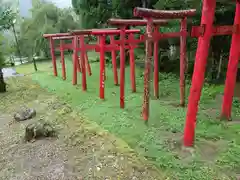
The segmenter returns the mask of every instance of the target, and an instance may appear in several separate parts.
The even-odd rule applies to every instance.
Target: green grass
[[[220,122],[218,118],[220,110],[221,99],[216,96],[223,92],[223,86],[205,86],[203,90],[198,117],[196,132],[195,151],[191,156],[180,148],[186,113],[186,109],[181,108],[173,105],[179,103],[179,82],[176,76],[169,74],[160,74],[160,100],[151,100],[150,109],[150,116],[148,126],[144,123],[141,117],[141,110],[143,90],[143,81],[141,70],[136,70],[137,93],[131,93],[129,68],[126,68],[125,109],[120,109],[119,104],[119,87],[114,86],[113,75],[110,64],[106,69],[107,79],[105,83],[105,95],[106,99],[103,101],[98,98],[99,94],[99,63],[92,63],[91,66],[93,74],[91,77],[87,76],[87,92],[81,92],[81,75],[78,76],[78,85],[74,87],[71,83],[72,77],[72,63],[69,59],[67,62],[67,81],[61,80],[61,69],[59,63],[58,68],[59,77],[54,77],[52,74],[51,62],[38,64],[39,72],[31,74],[33,80],[38,82],[41,86],[48,89],[49,91],[54,92],[80,111],[82,115],[95,122],[105,129],[126,141],[136,152],[150,160],[161,170],[165,173],[166,178],[180,180],[195,179],[193,180],[233,179],[240,170],[240,123],[228,123]],[[30,73],[28,69],[33,69],[32,65],[22,65],[17,68],[18,73]],[[235,100],[233,111],[233,117],[239,117],[239,101]],[[96,54],[89,54],[89,60],[96,60]]]

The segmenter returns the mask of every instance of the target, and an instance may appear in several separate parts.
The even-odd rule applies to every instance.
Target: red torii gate
[[[57,76],[57,72],[56,57],[54,51],[55,48],[60,50],[61,55],[62,73],[62,77],[64,81],[66,78],[66,72],[64,56],[64,50],[68,49],[69,50],[73,50],[73,39],[74,37],[68,33],[57,33],[55,34],[43,34],[44,39],[45,38],[48,38],[50,43],[50,48],[52,60],[54,76]],[[91,76],[91,68],[89,63],[88,60],[87,54],[85,54],[84,58],[86,58],[86,64],[89,76]],[[60,40],[60,46],[58,47],[54,47],[54,40]],[[65,40],[72,40],[72,43],[65,44],[64,41]],[[79,65],[78,70],[80,72],[81,72],[81,68]]]
[[[66,44],[64,44],[63,40],[68,40],[74,38],[71,36],[64,36],[62,37],[54,37],[53,40],[58,40],[56,39],[60,40],[60,48],[59,46],[60,51],[61,55],[60,53],[61,58],[62,70],[62,76],[63,80],[66,80],[66,72],[65,61],[64,54],[64,50],[66,47]],[[68,43],[67,46],[70,46],[68,47],[66,48],[70,49],[71,49],[72,45],[72,44],[69,45]],[[52,55],[55,57],[54,52]],[[52,53],[52,50],[51,51]]]
[[[236,6],[235,17],[233,26],[217,26],[213,27],[213,23],[214,19],[216,4],[216,0],[203,0],[202,12],[201,25],[198,27],[192,27],[192,37],[198,37],[198,45],[195,62],[191,88],[190,93],[185,127],[184,132],[184,146],[194,146],[194,141],[196,122],[196,118],[198,110],[198,103],[200,99],[202,86],[203,88],[205,70],[207,62],[208,54],[208,50],[210,45],[210,41],[212,36],[221,35],[227,35],[232,34],[232,40],[229,59],[227,75],[225,85],[224,95],[223,99],[222,108],[222,116],[230,120],[231,113],[232,101],[234,92],[234,88],[236,80],[237,69],[240,56],[240,1],[236,0]],[[149,18],[153,17],[158,18],[165,18],[164,13],[165,11],[154,10],[139,8],[135,8],[135,14],[145,17]],[[190,12],[171,11],[171,16],[180,16],[185,15]],[[151,59],[151,53],[147,52],[147,57]],[[148,23],[151,25],[151,18]],[[149,34],[151,35],[150,29]]]
[[[193,9],[188,10],[170,11],[154,10],[143,8],[138,8],[138,7],[134,9],[134,16],[145,18],[147,19],[147,26],[146,31],[147,35],[146,44],[146,55],[145,64],[144,85],[144,99],[142,113],[144,120],[147,121],[149,116],[149,86],[150,70],[152,55],[152,46],[151,42],[153,39],[160,38],[160,39],[164,37],[165,35],[167,38],[174,37],[181,37],[180,41],[181,41],[180,67],[180,87],[181,101],[180,103],[183,107],[185,103],[185,72],[186,50],[187,22],[187,17],[191,17],[195,15],[197,10]],[[181,19],[181,32],[172,33],[168,33],[168,35],[152,33],[153,25],[153,18],[158,19]]]
[[[147,24],[147,20],[133,19],[116,19],[112,18],[108,20],[108,23],[111,25],[119,26],[121,29],[125,30],[127,26],[144,26]],[[159,91],[158,80],[159,82],[158,73],[158,39],[156,40],[154,40],[154,94],[157,99],[159,96]],[[132,88],[133,92],[136,92],[135,73],[135,66],[134,53],[134,49],[131,49],[130,52],[130,66],[131,72]],[[167,25],[169,21],[165,20],[153,20],[154,30],[155,33],[159,33],[159,26]],[[134,40],[134,37],[131,33],[128,40],[126,40],[124,41],[130,44],[135,44],[146,41],[145,40],[143,35],[142,37],[141,35],[140,40]]]
[[[200,33],[196,55],[193,77],[192,78],[192,85],[190,91],[189,101],[185,127],[184,134],[184,146],[193,146],[194,142],[195,131],[196,123],[196,118],[198,110],[198,104],[201,95],[201,91],[204,81],[205,68],[207,63],[208,51],[210,44],[211,37],[215,35],[227,35],[232,34],[232,39],[229,58],[228,67],[226,78],[224,94],[222,108],[221,116],[229,120],[231,116],[231,110],[235,84],[236,80],[237,69],[240,56],[240,1],[236,0],[236,6],[235,17],[233,26],[217,26],[213,27],[213,23],[214,19],[216,4],[216,0],[204,0],[203,2],[202,11],[201,26],[197,28],[199,29]]]
[[[158,31],[160,25],[167,25],[168,20],[164,20],[154,19],[153,22],[154,30],[153,34],[152,34],[154,38],[152,38],[154,42],[154,50],[153,54],[154,58],[154,96],[159,99],[159,85],[158,80],[159,82],[158,72],[159,74],[158,67],[158,41],[164,38],[169,38],[180,37],[180,106],[185,106],[185,77],[186,57],[186,38],[188,34],[187,29],[187,19],[186,17],[182,19],[181,20],[181,28],[180,32],[161,33]],[[147,25],[147,20],[131,19],[114,19],[114,18],[108,20],[109,24],[120,26],[129,26],[127,25],[134,26],[142,26]],[[141,42],[145,41],[149,37],[142,36],[141,38]],[[195,11],[197,10],[190,10],[192,11],[192,15],[197,12]]]
[[[125,38],[125,34],[138,33],[141,31],[139,30],[134,29],[130,30],[119,30],[111,28],[109,29],[101,29],[79,30],[75,30],[71,31],[71,36],[72,34],[75,38],[76,37],[80,35],[88,33],[90,35],[98,36],[99,40],[99,44],[93,45],[84,45],[84,40],[83,42],[80,46],[80,48],[75,48],[83,54],[88,50],[92,50],[95,49],[95,51],[100,52],[100,78],[99,93],[99,97],[104,100],[105,96],[104,90],[105,88],[104,84],[105,78],[105,52],[109,51],[112,52],[120,49],[120,62],[121,60],[120,69],[120,107],[124,109],[124,95],[125,73],[125,58],[124,49],[126,48],[130,49],[136,47],[131,45],[124,45],[124,43],[120,43],[119,41],[114,41],[113,40],[114,44],[106,45],[105,43],[105,39],[107,35],[111,36],[120,34],[121,37],[124,37],[121,41],[124,41]],[[114,57],[112,62],[113,64],[113,70],[115,79],[115,83],[116,85],[117,70],[116,61],[116,57]],[[120,44],[120,46],[117,45]]]

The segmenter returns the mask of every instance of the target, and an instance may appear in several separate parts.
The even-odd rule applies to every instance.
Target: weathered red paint
[[[147,18],[170,19],[181,19],[187,17],[192,17],[196,15],[196,9],[182,10],[173,10],[175,11],[167,10],[156,10],[144,8],[136,7],[133,12],[134,16],[140,17]]]
[[[125,42],[125,27],[122,27],[120,31],[120,38],[121,42],[120,47],[120,108],[124,108],[125,104],[125,100],[124,102],[125,96],[124,98],[125,94],[125,52],[124,48]]]
[[[146,51],[145,64],[144,81],[144,95],[142,111],[143,120],[148,121],[149,115],[149,102],[150,84],[149,86],[150,79],[152,55],[152,32],[153,26],[151,17],[150,19],[149,17],[147,25],[146,32],[148,36],[148,38],[146,41],[146,47],[145,45]]]
[[[118,85],[118,77],[117,66],[116,55],[116,51],[114,50],[111,51],[112,63],[113,68],[114,80],[114,84],[117,85]],[[112,35],[110,35],[110,43],[113,44],[115,43],[114,36]]]
[[[94,35],[98,36],[100,42],[98,46],[97,44],[95,47],[95,50],[100,52],[100,92],[99,92],[101,100],[102,99],[104,99],[104,80],[106,79],[105,64],[105,57],[104,53],[108,51],[112,52],[114,50],[120,50],[120,107],[123,108],[124,108],[124,94],[125,70],[125,54],[124,49],[128,48],[130,49],[131,48],[130,45],[125,45],[121,38],[119,39],[121,39],[117,44],[114,40],[114,44],[106,45],[105,42],[105,36],[108,35],[117,35],[123,33],[124,33],[124,37],[125,39],[125,34],[134,33],[138,33],[141,31],[140,30],[133,29],[129,30],[105,29],[94,29],[91,34]],[[101,40],[103,37],[104,35],[104,42],[103,44],[103,40]],[[102,79],[102,74],[105,78]],[[117,66],[115,61],[115,65],[113,66]],[[135,45],[134,48],[136,47]],[[119,47],[118,45],[119,43]]]
[[[141,31],[135,29],[127,30],[123,29],[119,30],[115,29],[93,29],[91,30],[79,30],[71,31],[71,35],[81,35],[85,34],[98,36],[98,44],[96,45],[86,45],[79,47],[77,47],[77,51],[81,51],[79,52],[96,49],[95,50],[95,51],[100,52],[100,80],[99,97],[104,100],[104,82],[106,78],[105,65],[105,52],[109,51],[113,52],[115,50],[120,50],[120,75],[121,73],[120,82],[120,104],[121,108],[124,108],[124,89],[125,69],[125,57],[123,53],[125,48],[131,49],[136,48],[136,45],[125,45],[123,41],[124,41],[124,39],[117,42],[114,41],[114,44],[106,45],[105,42],[105,36],[107,35],[111,35],[111,36],[120,34],[120,37],[123,32],[125,37],[125,34],[135,33],[139,33]],[[113,66],[113,70],[115,73],[115,84],[117,84],[117,68],[116,61],[112,60]],[[82,62],[83,58],[81,58]]]
[[[137,44],[145,42],[145,38],[146,39],[144,35],[140,35],[140,38],[138,39],[133,39],[130,41],[129,39],[125,39],[125,43],[128,44],[135,45],[137,49]],[[116,44],[120,44],[121,42],[121,40],[115,40],[114,43]],[[126,48],[130,46],[126,45],[125,44]]]
[[[58,75],[57,72],[56,58],[54,50],[54,41],[51,37],[49,43],[50,41],[50,47],[52,59],[53,69],[54,76],[57,76]]]
[[[134,45],[130,44],[129,54],[130,58],[130,76],[131,82],[132,92],[136,92],[136,87],[135,72],[135,62],[134,51],[134,47],[135,49]],[[129,34],[128,38],[130,41],[134,39],[134,34]]]
[[[126,42],[124,43],[128,43],[131,45],[130,50],[130,65],[131,73],[132,91],[134,92],[136,91],[135,74],[135,66],[133,62],[134,60],[134,49],[133,44],[137,44],[145,41],[144,39],[140,38],[139,40],[135,40],[134,37],[129,36],[129,39],[124,41]],[[108,20],[108,24],[109,24],[121,27],[122,28],[126,28],[126,26],[143,26],[147,25],[147,20],[131,19],[115,19],[113,18]],[[169,21],[165,20],[152,20],[153,25],[156,26],[163,25],[167,25]],[[154,62],[158,62],[158,49],[155,51],[157,51],[154,56]],[[156,49],[158,44],[157,40],[154,39],[154,46]]]
[[[181,36],[180,39],[180,106],[184,107],[185,105],[185,76],[186,60],[186,36]],[[185,33],[186,31],[187,33],[187,19],[186,17],[181,20],[181,32]]]
[[[67,40],[75,38],[72,36],[62,36],[58,37],[54,36],[53,39],[56,40]],[[50,35],[48,34],[44,34],[48,36]]]
[[[195,131],[196,123],[196,119],[198,108],[198,103],[200,99],[202,86],[203,86],[205,70],[207,62],[208,52],[210,44],[210,42],[212,34],[212,25],[214,20],[214,16],[216,5],[216,0],[204,0],[203,3],[202,12],[201,25],[205,25],[205,31],[204,35],[199,37],[194,68],[194,70],[192,78],[192,82],[188,104],[188,108],[187,113],[185,126],[184,133],[184,146],[193,146],[194,142]]]
[[[115,44],[108,44],[104,46],[105,53],[106,52],[112,52],[113,50],[118,51],[120,50],[120,46],[121,42],[120,39],[117,43],[116,41]],[[98,45],[95,46],[95,51],[98,52],[100,52],[100,46]],[[130,45],[125,45],[124,48],[127,49],[131,49]],[[135,45],[132,45],[132,47],[136,48],[139,46]]]
[[[108,20],[108,24],[114,25],[117,26],[143,26],[147,25],[147,20],[135,19],[118,19],[112,18]],[[168,20],[162,20],[162,19],[160,20],[156,19],[158,20],[153,20],[153,24],[154,26],[159,25],[164,26],[162,25],[166,25],[168,24]]]
[[[185,103],[185,76],[186,50],[186,38],[188,35],[187,29],[186,28],[187,24],[186,19],[188,16],[194,16],[196,12],[196,10],[190,10],[172,11],[168,11],[154,10],[142,8],[135,8],[134,13],[135,17],[136,16],[147,18],[152,18],[152,17],[156,18],[175,19],[181,18],[182,19],[181,24],[182,27],[180,32],[160,33],[159,33],[155,30],[156,33],[152,33],[151,36],[152,41],[156,41],[155,42],[164,38],[168,38],[181,37],[181,46],[185,47],[181,47],[180,64],[181,73],[180,78],[180,100],[181,98],[180,103],[183,107]],[[159,97],[158,68],[158,54],[157,50],[158,48],[156,43],[154,43],[154,96],[158,98]],[[147,42],[149,38],[149,35],[145,35],[145,37],[141,37],[141,39],[146,39]],[[149,104],[149,98],[148,100],[144,100],[144,104]],[[148,109],[143,111],[147,111],[145,118],[148,118]],[[146,98],[150,96],[145,94],[147,93],[143,93]],[[145,77],[145,81],[147,81],[148,77]],[[149,71],[145,69],[147,73]],[[147,108],[143,107],[143,109]]]
[[[81,60],[80,65],[81,63],[82,78],[82,90],[85,91],[86,91],[87,87],[86,78],[86,64],[85,59],[86,61],[85,57],[86,51],[84,46],[85,46],[84,40],[84,36],[82,35],[80,35],[79,38],[80,43],[80,47],[82,51],[80,53]]]
[[[63,58],[64,60],[64,51],[65,49],[74,50],[74,36],[70,33],[57,33],[55,34],[43,34],[44,39],[45,38],[48,38],[51,42],[51,38],[53,42],[53,40],[58,40],[62,41],[61,43],[60,41],[60,47],[55,47],[55,49],[56,49],[60,50],[61,54],[62,72],[63,78],[64,79],[66,79],[65,61],[62,60]],[[77,71],[81,72],[81,68],[80,63],[81,62],[80,57],[79,58],[78,61],[75,61],[75,58],[78,58],[78,57],[76,57],[78,53],[78,51],[81,51],[81,48],[78,47],[78,43],[77,41],[76,48],[76,52],[72,55],[73,63],[73,67],[75,62],[76,64],[77,62]],[[91,73],[91,68],[89,62],[87,61],[89,60],[85,61],[89,76]],[[73,75],[73,79],[72,80],[73,84],[77,84],[77,76]],[[72,43],[65,44],[63,42],[63,40],[67,40],[70,39],[72,40]],[[91,46],[91,45],[86,45],[86,48],[89,49],[93,49],[96,48]],[[53,63],[56,61],[56,59],[55,55],[52,61],[53,61]],[[81,36],[88,37],[90,40],[90,36],[88,35],[83,35]],[[53,64],[54,73],[55,75],[55,65]],[[75,73],[73,69],[73,74],[75,74]],[[54,45],[53,46],[52,45],[54,51]],[[51,54],[52,54],[52,50],[51,49]],[[84,58],[87,59],[87,57]],[[51,44],[50,47],[51,48]],[[63,64],[64,62],[64,66]],[[72,68],[74,69],[74,67]]]
[[[81,60],[81,56],[78,56],[78,60],[77,65],[78,63],[77,67],[77,71],[81,73],[82,73]]]
[[[228,35],[232,35],[234,33],[239,34],[240,32],[240,25],[238,24],[234,24],[233,26],[227,25],[222,26],[218,26],[212,27],[212,35],[215,36]],[[193,26],[191,32],[191,37],[198,37],[203,35],[204,31],[204,26]]]
[[[87,67],[88,75],[91,76],[92,74],[91,67],[89,61],[88,60],[88,56],[86,51],[85,55],[86,69]]]
[[[66,70],[65,66],[64,51],[64,44],[63,40],[60,40],[60,49],[61,57],[62,71],[62,76],[63,80],[66,80]]]
[[[102,99],[106,98],[105,97],[104,91],[105,85],[104,86],[105,76],[105,53],[104,49],[105,43],[105,35],[103,35],[99,37],[100,51],[100,87],[99,87],[100,89],[99,94],[100,92],[99,97]]]
[[[187,36],[188,34],[188,32],[170,32],[168,33],[161,33],[155,34],[153,35],[153,39],[157,39],[158,40],[163,39],[174,38],[183,36]]]
[[[159,50],[158,43],[159,43],[158,40],[155,40],[154,43],[154,96],[157,98],[159,98],[159,66],[158,51]],[[159,32],[159,26],[155,26],[154,29],[154,34],[158,34]]]
[[[77,59],[76,58],[77,62],[76,61],[77,65],[77,71],[81,73],[82,72],[81,61],[81,54],[79,57],[79,53],[78,48],[81,48],[80,45],[79,43],[80,41],[79,37],[81,36],[76,36],[79,38],[76,39],[77,43],[76,45],[77,49],[76,53]],[[82,50],[83,49],[81,49],[80,53]]]
[[[90,30],[72,30],[67,34],[69,34],[75,38],[76,36],[78,37],[75,41],[77,41],[74,48],[75,52],[74,59],[75,61],[76,59],[77,71],[82,73],[82,90],[85,91],[87,87],[86,80],[86,69],[85,71],[86,65],[90,66],[90,65],[87,60],[87,62],[86,63],[85,55],[86,51],[94,47],[90,46],[92,45],[85,46],[84,44],[84,37],[88,37],[90,40],[90,36],[92,31]],[[78,43],[79,39],[77,39],[80,38],[80,39],[83,38],[83,40],[80,40],[81,45],[78,48]],[[78,53],[80,50],[80,57],[78,57]],[[89,74],[91,74],[90,71],[89,72]],[[77,75],[76,78],[77,80]],[[87,69],[89,70],[89,68]],[[86,64],[87,63],[89,64]]]
[[[70,44],[65,44],[64,42],[63,46],[64,50],[72,50],[73,48],[72,43]],[[60,50],[60,47],[55,47],[56,50]]]
[[[100,29],[98,30],[93,30],[91,34],[94,35],[100,35],[104,34],[111,35],[116,35],[120,34],[121,30],[113,29],[107,30],[109,29],[104,30],[106,29]],[[127,34],[134,33],[140,33],[140,30],[138,29],[128,29],[130,30],[125,30],[126,35]]]
[[[84,36],[89,35],[87,36],[91,35],[92,31],[91,29],[87,30],[71,30],[69,33],[69,34],[74,36],[77,35],[86,35]]]
[[[86,50],[84,51],[89,51],[98,50],[99,52],[99,47],[97,43],[97,45],[95,44],[85,44],[84,49]],[[77,47],[77,51],[80,52],[81,52],[82,48],[81,50],[81,47]]]
[[[77,84],[77,76],[78,60],[78,55],[77,51],[78,41],[78,36],[75,36],[73,40],[73,47],[74,45],[73,50],[73,57],[72,55],[73,59],[73,73],[72,84],[75,85]]]
[[[72,35],[69,33],[56,33],[54,34],[43,34],[43,37],[46,38],[50,38],[63,37],[67,37]]]
[[[239,32],[235,32],[232,37],[232,41],[231,46],[229,59],[228,64],[228,68],[226,78],[224,94],[222,108],[221,116],[229,120],[231,119],[231,114],[232,102],[234,93],[234,89],[236,81],[236,77],[238,68],[238,65],[240,57],[240,34]],[[240,27],[240,2],[235,2],[237,3],[236,6],[235,16],[234,25]]]

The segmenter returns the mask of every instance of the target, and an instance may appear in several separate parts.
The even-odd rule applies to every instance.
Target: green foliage
[[[16,15],[8,5],[1,0],[0,1],[0,5],[1,3],[0,10],[0,69],[3,65],[5,60],[4,56],[13,50],[13,46],[9,44],[9,42],[3,35],[3,31],[8,30],[13,24],[13,20],[15,19]]]
[[[0,31],[3,30],[11,29],[9,28],[12,27],[13,21],[16,17],[16,15],[10,7],[1,0],[0,1],[1,6],[0,9]]]
[[[0,50],[0,69],[3,67],[4,63],[5,60],[2,52]]]
[[[24,54],[22,55],[31,56],[35,54],[39,55],[42,51],[46,56],[49,56],[49,44],[48,40],[44,39],[41,35],[48,33],[61,33],[66,32],[70,29],[77,29],[79,26],[75,21],[69,9],[61,9],[57,8],[54,4],[47,2],[42,2],[38,0],[34,0],[32,9],[31,10],[32,14],[32,18],[23,19],[25,20],[21,23],[20,32],[20,36],[21,52]]]
[[[72,0],[72,3],[74,10],[79,16],[82,20],[82,28],[97,28],[106,27],[106,22],[109,18],[113,17],[120,18],[134,18],[132,13],[134,7],[145,7],[166,10],[197,9],[197,14],[193,17],[188,19],[188,29],[190,32],[193,25],[199,25],[201,18],[201,10],[202,1],[196,0],[124,0],[125,1],[119,0],[104,0],[100,1],[94,0]],[[161,69],[167,69],[167,73],[171,68],[171,71],[179,71],[179,48],[180,42],[179,38],[173,38],[166,41],[161,41],[159,47],[159,52],[165,55],[159,56],[161,63]],[[223,76],[214,77],[217,73],[213,70],[219,70],[218,68],[220,56],[224,56],[225,59],[229,54],[229,50],[230,46],[231,38],[230,36],[220,36],[212,38],[211,47],[212,53],[209,53],[209,57],[213,59],[214,63],[209,63],[208,68],[208,72],[207,74],[210,81]],[[216,11],[215,24],[224,25],[232,24],[234,19],[235,5],[234,3],[229,3],[222,1],[218,1]],[[180,30],[180,23],[178,19],[174,21],[170,21],[168,26],[160,28],[162,33],[171,32],[176,32]],[[197,38],[193,38],[187,37],[187,51],[191,54],[195,54],[197,47]],[[193,73],[193,67],[195,55],[191,55],[188,59],[189,65],[189,73]],[[169,45],[174,47],[178,50],[173,55],[174,59],[170,56],[165,54],[169,54]],[[140,50],[136,50],[141,54],[136,54],[143,60],[142,56],[145,51],[144,46],[140,46]],[[224,74],[225,68],[221,68],[219,74]],[[144,27],[140,27],[143,34],[145,30]],[[222,67],[226,67],[227,64],[225,60]],[[173,65],[170,69],[169,64]]]
[[[233,106],[238,109],[240,110],[240,99],[236,97],[234,97],[233,100]]]
[[[140,0],[127,0],[123,1],[119,0],[110,0],[112,1],[107,0],[103,0],[99,1],[95,0],[72,0],[72,5],[76,14],[78,14],[82,19],[82,27],[85,28],[96,28],[104,26],[107,20],[112,17],[131,18],[132,16],[132,12],[134,7],[139,6],[142,4]]]

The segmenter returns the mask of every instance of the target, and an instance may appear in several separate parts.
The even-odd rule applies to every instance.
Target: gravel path
[[[11,78],[8,82],[8,92],[4,94],[0,94],[0,150],[0,179],[7,180],[87,180],[119,180],[149,180],[162,179],[159,172],[145,160],[141,159],[122,141],[101,129],[96,125],[89,122],[67,104],[58,100],[58,98],[42,89],[36,84],[32,83],[27,77],[19,77],[17,78]],[[33,121],[37,121],[40,117],[52,122],[59,133],[58,138],[46,139],[38,140],[33,143],[26,143],[23,141],[24,129],[27,124]],[[33,119],[19,123],[13,122],[12,116],[14,112],[22,106],[22,105],[35,108],[37,112],[37,116]]]

